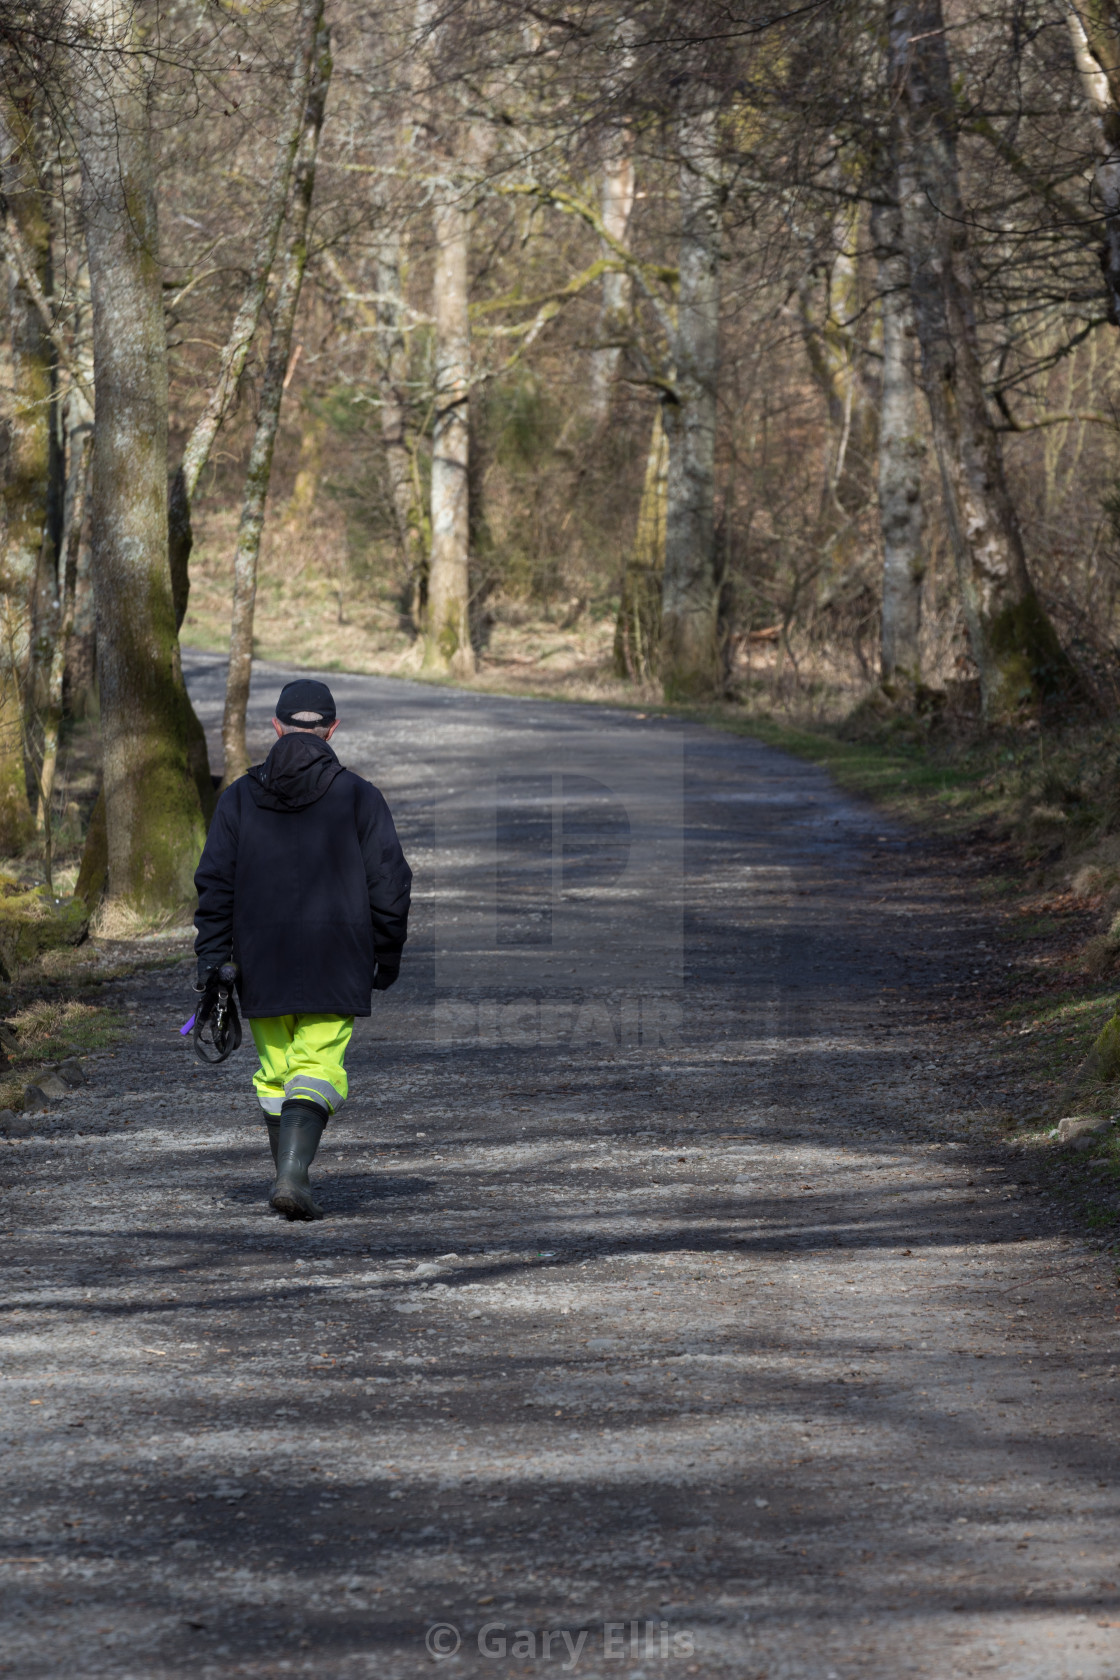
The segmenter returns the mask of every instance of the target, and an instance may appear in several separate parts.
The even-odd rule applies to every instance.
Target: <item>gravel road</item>
[[[973,1053],[966,1012],[951,1031],[929,1019],[934,1002],[974,986],[994,961],[980,912],[920,844],[836,791],[823,773],[752,742],[658,718],[473,695],[384,679],[330,676],[343,718],[339,755],[387,792],[418,879],[414,930],[400,983],[357,1028],[351,1062],[353,1099],[329,1128],[314,1176],[329,1216],[319,1225],[286,1224],[267,1209],[267,1144],[251,1095],[248,1052],[213,1070],[196,1065],[175,1032],[189,1010],[190,960],[118,984],[136,1032],[32,1138],[0,1142],[8,1266],[3,1331],[3,1673],[25,1676],[467,1676],[895,1680],[900,1676],[1115,1680],[1120,1664],[1114,1425],[1117,1332],[1110,1266],[1069,1235],[1014,1153],[978,1142],[985,1120],[1018,1100]],[[220,716],[221,663],[194,654],[187,676],[208,727]],[[261,747],[280,672],[262,667],[254,689],[252,744]]]

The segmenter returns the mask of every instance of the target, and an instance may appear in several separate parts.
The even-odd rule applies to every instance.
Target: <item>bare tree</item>
[[[257,231],[249,277],[222,353],[212,390],[189,435],[171,490],[172,564],[178,616],[181,624],[189,591],[188,564],[191,546],[190,507],[219,431],[234,400],[259,323],[288,206],[291,177],[304,127],[309,80],[323,14],[323,0],[301,0],[298,30],[287,101],[265,203]]]
[[[1066,0],[1066,15],[1079,79],[1087,102],[1096,119],[1098,160],[1095,171],[1096,186],[1104,223],[1101,263],[1108,294],[1109,310],[1113,323],[1120,326],[1120,16],[1111,0]]]
[[[428,672],[467,676],[474,671],[475,661],[470,629],[469,541],[470,537],[469,478],[470,427],[469,412],[470,381],[469,246],[471,210],[462,185],[450,181],[434,211],[436,250],[433,309],[435,328],[435,407],[431,470],[431,545],[429,565],[423,667]]]
[[[665,553],[661,619],[660,674],[667,698],[697,698],[716,694],[722,686],[722,665],[718,646],[714,535],[716,414],[719,359],[720,248],[724,196],[717,139],[717,113],[702,87],[682,95],[675,132],[679,156],[679,290],[673,348],[673,377],[663,403],[663,421],[668,442],[668,466]]]
[[[378,353],[379,419],[398,545],[412,582],[413,614],[418,623],[422,607],[419,573],[428,556],[420,551],[423,544],[423,517],[420,510],[415,468],[415,441],[411,435],[408,390],[409,343],[405,327],[406,313],[402,270],[404,261],[399,230],[390,226],[378,240],[376,262],[376,338]]]
[[[919,428],[915,379],[915,338],[909,278],[902,236],[901,213],[896,203],[882,200],[873,207],[871,232],[876,251],[882,319],[882,388],[879,425],[878,509],[883,556],[881,631],[881,675],[884,683],[910,690],[921,681],[920,631],[923,581],[926,568],[921,473],[926,444]]]
[[[617,674],[639,683],[651,683],[657,679],[662,585],[665,561],[668,452],[660,402],[655,409],[645,475],[634,538],[624,566],[614,641],[614,661]]]
[[[225,761],[223,785],[227,786],[247,769],[246,714],[251,678],[253,632],[259,551],[274,450],[307,257],[308,226],[314,190],[317,154],[331,72],[329,33],[320,18],[310,78],[307,87],[302,132],[296,164],[281,276],[261,390],[256,429],[249,462],[234,565],[234,585],[228,673],[222,731]]]
[[[990,723],[1006,719],[1068,680],[1069,666],[1030,580],[1017,514],[1008,489],[1000,441],[988,409],[977,340],[966,220],[958,180],[955,109],[941,0],[908,0],[889,6],[890,61],[902,222],[932,432],[972,654],[979,672],[984,713]]]

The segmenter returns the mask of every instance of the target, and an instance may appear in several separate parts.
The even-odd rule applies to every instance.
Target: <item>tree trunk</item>
[[[223,721],[224,787],[247,770],[246,713],[250,689],[257,567],[276,435],[307,256],[307,230],[314,189],[317,152],[331,70],[329,30],[320,22],[305,107],[303,129],[296,163],[288,231],[271,338],[262,384],[258,420],[248,468],[235,560],[229,662]]]
[[[80,718],[89,715],[96,703],[96,624],[92,580],[92,556],[90,506],[87,498],[82,528],[79,536],[76,563],[74,625],[69,644],[66,679],[66,707],[71,716]]]
[[[65,678],[75,620],[78,562],[88,500],[93,438],[92,427],[74,428],[68,466],[59,603],[50,661],[39,782],[38,826],[43,838],[47,890],[53,890],[53,839],[52,802],[57,766],[63,708]]]
[[[427,567],[430,533],[425,533],[416,478],[416,443],[409,426],[409,405],[407,396],[408,346],[404,326],[404,294],[400,240],[395,231],[379,243],[376,267],[376,316],[381,433],[399,549],[408,574],[418,628],[427,598]]]
[[[7,270],[11,400],[0,424],[0,487],[3,499],[0,544],[0,853],[11,855],[22,851],[34,829],[25,769],[24,687],[29,675],[33,605],[41,552],[48,537],[51,454],[51,419],[54,391],[52,347],[42,319],[20,271],[13,264]],[[3,155],[0,185],[4,216],[13,222],[42,289],[50,295],[50,244],[27,120],[6,101],[0,112],[0,149]]]
[[[675,380],[662,408],[668,447],[665,565],[662,596],[660,670],[667,699],[709,698],[722,690],[722,672],[717,633],[718,590],[714,555],[714,489],[719,309],[719,258],[723,192],[718,177],[715,114],[707,110],[679,118],[680,180],[680,273],[677,323],[674,346]]]
[[[409,357],[400,235],[394,228],[379,240],[375,264],[374,303],[359,293],[334,253],[326,252],[323,260],[355,311],[371,331],[376,343],[379,421],[394,528],[399,553],[407,573],[414,623],[420,631],[427,597],[427,576],[430,529],[423,509],[418,469],[418,438],[410,422]],[[383,207],[382,214],[388,218],[392,210]]]
[[[1023,707],[1069,685],[1072,671],[1032,587],[1015,510],[1007,486],[1000,443],[987,408],[972,300],[967,234],[958,181],[954,103],[941,0],[892,1],[890,8],[890,60],[901,210],[922,368],[949,529],[973,657],[979,670],[984,716],[991,724],[1012,719]]]
[[[93,43],[75,53],[76,113],[91,286],[96,403],[92,483],[92,554],[95,583],[109,899],[144,914],[183,910],[193,901],[193,874],[205,835],[198,793],[187,764],[187,698],[180,667],[168,554],[166,345],[146,93],[129,17],[111,0],[88,0],[83,13]]]
[[[915,336],[907,266],[902,243],[901,213],[896,204],[878,204],[873,208],[871,230],[877,258],[882,317],[882,389],[879,426],[878,508],[883,555],[881,634],[881,677],[884,684],[911,691],[921,682],[920,630],[923,581],[926,568],[921,472],[925,450],[918,423],[914,370]]]
[[[660,627],[661,595],[665,556],[668,451],[660,404],[655,412],[642,495],[634,541],[624,569],[614,645],[615,673],[634,682],[649,682],[656,677]]]
[[[86,394],[95,392],[88,262],[83,252],[79,257],[74,288],[72,340],[74,367],[80,378],[71,380],[63,404],[63,425],[67,471],[60,581],[65,588],[68,575],[66,568],[73,564],[73,620],[68,638],[64,680],[65,708],[72,716],[83,717],[93,708],[96,679],[96,641],[90,557],[90,496],[87,482],[92,456],[94,405]],[[85,474],[77,471],[83,455],[86,463]]]
[[[863,377],[856,327],[861,315],[858,254],[860,223],[859,211],[847,206],[832,219],[831,246],[825,261],[810,261],[798,287],[799,311],[810,369],[826,403],[829,423],[822,500],[826,523],[846,520],[864,504],[869,466],[873,455],[878,417]],[[823,311],[816,300],[823,293]]]
[[[1106,285],[1109,314],[1114,324],[1120,326],[1120,30],[1113,6],[1106,0],[1067,0],[1066,15],[1079,77],[1086,99],[1097,119],[1099,159],[1094,175],[1104,223],[1101,263]]]
[[[630,277],[622,272],[613,271],[604,274],[598,332],[601,345],[592,353],[589,410],[596,432],[606,426],[621,353],[617,340],[625,330],[631,290]],[[603,166],[600,199],[600,213],[603,226],[614,241],[625,242],[635,198],[636,185],[630,134],[623,133],[612,137],[611,147]],[[607,244],[603,254],[614,255],[613,249]]]
[[[476,669],[469,622],[469,410],[470,340],[468,305],[469,208],[458,199],[438,205],[434,216],[436,248],[434,287],[436,401],[431,476],[431,534],[423,670],[434,673],[468,676]]]

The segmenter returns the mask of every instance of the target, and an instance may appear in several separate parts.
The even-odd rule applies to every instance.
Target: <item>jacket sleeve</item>
[[[397,969],[406,939],[412,874],[403,853],[389,808],[381,792],[366,782],[360,792],[358,819],[359,837],[365,869],[376,959],[380,968]]]
[[[198,908],[194,919],[196,930],[195,948],[200,975],[229,961],[232,957],[234,889],[237,860],[240,818],[238,791],[235,784],[221,796],[211,823],[206,842],[194,879],[198,897]]]

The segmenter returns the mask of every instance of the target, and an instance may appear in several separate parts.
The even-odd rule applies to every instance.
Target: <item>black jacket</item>
[[[411,878],[386,801],[373,785],[343,768],[323,738],[302,731],[281,737],[265,761],[232,784],[219,800],[195,879],[198,898],[196,950],[200,974],[233,958],[241,970],[238,988],[244,1014],[250,1018],[308,1012],[368,1016],[375,969],[380,966],[379,987],[395,978],[406,937]]]

